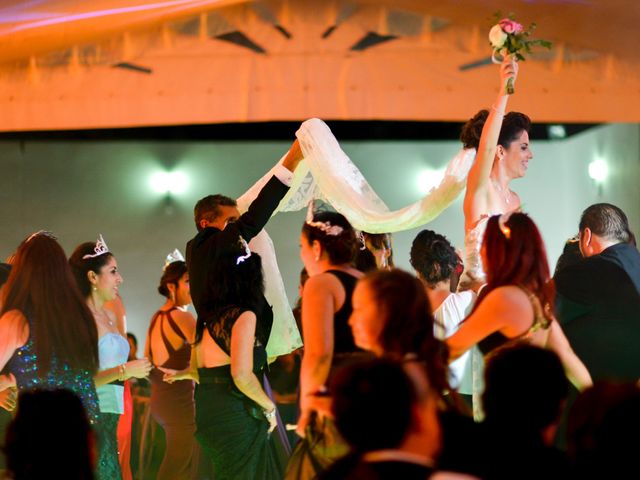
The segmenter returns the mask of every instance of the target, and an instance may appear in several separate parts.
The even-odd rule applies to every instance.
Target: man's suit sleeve
[[[221,240],[224,245],[225,240],[233,241],[239,234],[248,242],[262,230],[282,199],[288,191],[289,187],[285,185],[277,178],[274,175],[265,185],[244,214],[236,222],[229,224],[221,234],[225,238]]]

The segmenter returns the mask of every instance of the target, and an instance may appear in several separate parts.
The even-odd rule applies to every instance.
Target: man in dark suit
[[[297,139],[283,161],[276,169],[273,176],[265,185],[244,214],[240,215],[235,200],[219,194],[206,196],[197,202],[194,209],[195,222],[198,232],[194,238],[188,242],[186,250],[186,260],[190,278],[190,289],[194,306],[199,317],[206,317],[215,307],[210,300],[210,289],[215,279],[210,278],[210,273],[220,255],[227,249],[236,249],[240,235],[247,243],[262,230],[281,200],[287,192],[293,177],[293,172],[302,158],[302,154]]]
[[[559,269],[554,276],[557,290],[557,316],[573,349],[589,370],[594,380],[609,378],[623,380],[637,380],[640,376],[640,254],[635,246],[635,239],[629,227],[627,217],[621,209],[611,204],[601,203],[589,207],[582,213],[579,229],[579,247],[584,258]]]

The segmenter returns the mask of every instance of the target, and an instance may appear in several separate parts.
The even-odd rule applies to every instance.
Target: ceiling
[[[490,55],[487,34],[503,2],[475,0],[453,1],[299,0],[275,1],[205,0],[194,1],[44,0],[0,2],[0,131],[67,130],[241,122],[296,121],[315,116],[335,120],[396,120],[460,122],[479,109],[490,105],[497,90],[497,68],[486,61]],[[522,65],[510,108],[526,112],[537,122],[640,122],[640,2],[633,0],[559,0],[535,1],[510,1],[510,8],[523,24],[538,23],[533,36],[553,41],[552,51],[540,50]]]

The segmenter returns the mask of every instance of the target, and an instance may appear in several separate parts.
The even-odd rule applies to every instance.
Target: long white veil
[[[422,226],[435,218],[452,203],[465,187],[467,175],[475,157],[475,149],[462,150],[450,161],[440,184],[419,201],[398,210],[391,211],[373,189],[355,165],[342,150],[327,125],[320,119],[311,119],[304,122],[296,134],[305,158],[296,169],[292,186],[274,213],[301,210],[313,199],[322,199],[346,217],[356,229],[373,233],[397,232]],[[278,266],[272,241],[264,230],[250,242],[250,248],[262,256],[265,275],[265,295],[274,310],[274,323],[267,348],[268,356],[273,357],[285,354],[301,346],[302,342],[291,311]],[[274,174],[270,171],[237,200],[241,212],[245,211],[264,185]]]

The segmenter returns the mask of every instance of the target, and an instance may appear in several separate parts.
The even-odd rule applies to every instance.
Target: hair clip
[[[364,232],[360,231],[358,233],[358,239],[360,242],[361,243],[360,250],[363,251],[367,249],[366,244],[365,238],[364,236]]]
[[[185,259],[179,250],[176,247],[176,249],[167,255],[163,269],[164,270],[172,263],[179,261],[185,262]]]
[[[507,240],[510,240],[511,236],[511,230],[506,224],[509,220],[513,211],[511,211],[500,215],[498,219],[499,228]]]
[[[238,265],[243,262],[251,256],[252,254],[251,250],[249,248],[248,244],[241,235],[239,239],[240,246],[244,249],[245,255],[241,255],[237,257],[236,261],[236,265]]]
[[[28,242],[37,236],[45,236],[50,238],[54,240],[58,240],[52,232],[44,230],[40,230],[36,232],[35,232],[28,237],[25,242],[26,243]]]
[[[81,258],[84,259],[94,258],[104,254],[110,252],[108,247],[101,234],[100,233],[94,248],[94,254],[86,254]]]
[[[311,227],[318,228],[326,234],[332,236],[336,236],[341,234],[344,230],[341,226],[335,225],[331,225],[331,223],[327,221],[328,222],[313,221],[314,214],[313,209],[313,200],[311,200],[308,206],[306,220],[306,224]]]

